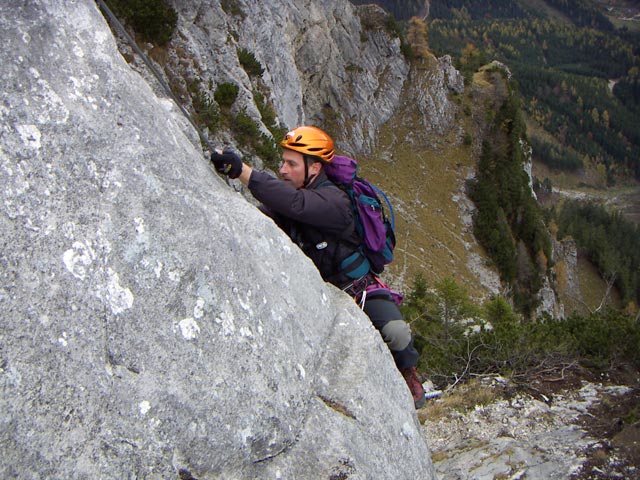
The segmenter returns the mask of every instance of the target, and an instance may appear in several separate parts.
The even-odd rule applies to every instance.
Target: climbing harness
[[[379,277],[370,273],[365,274],[365,275],[342,288],[343,291],[350,295],[363,311],[367,298],[372,299],[382,296],[392,301],[398,305],[402,304],[402,295],[392,289],[381,281]]]
[[[160,73],[151,62],[147,56],[136,43],[134,39],[129,35],[124,27],[112,12],[103,0],[96,0],[99,6],[118,31],[127,41],[137,54],[141,57],[145,64],[158,81],[168,96],[172,99],[179,109],[191,124],[195,128],[199,135],[201,141],[212,153],[216,150],[209,141],[200,127],[195,122],[192,117],[173,92]],[[229,179],[225,177],[227,184],[229,184]]]

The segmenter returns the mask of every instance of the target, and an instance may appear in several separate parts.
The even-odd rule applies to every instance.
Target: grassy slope
[[[377,154],[371,158],[360,158],[361,175],[378,184],[389,196],[395,209],[397,244],[394,263],[385,272],[384,279],[396,288],[407,290],[417,273],[421,272],[430,285],[445,277],[452,278],[465,287],[474,298],[486,297],[488,291],[468,265],[471,253],[485,258],[483,252],[474,240],[470,226],[463,221],[460,207],[454,198],[463,196],[465,179],[475,171],[475,155],[472,147],[463,144],[463,133],[471,128],[471,118],[460,113],[452,128],[443,135],[419,131],[415,126],[419,125],[410,90],[404,94],[405,102],[379,134]],[[428,70],[421,73],[428,76]]]

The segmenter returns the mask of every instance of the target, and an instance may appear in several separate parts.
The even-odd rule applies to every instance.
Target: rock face
[[[243,109],[260,124],[261,118],[253,100],[251,80],[238,60],[237,49],[247,49],[263,66],[265,71],[261,80],[270,92],[270,100],[283,126],[290,128],[303,124],[314,124],[330,127],[340,148],[349,152],[368,153],[374,147],[377,127],[389,119],[400,100],[400,95],[410,67],[400,52],[400,40],[385,28],[386,15],[379,7],[372,5],[357,8],[345,0],[308,0],[256,2],[237,2],[237,13],[227,13],[216,0],[173,1],[179,16],[178,32],[172,43],[174,50],[189,52],[184,56],[198,60],[198,77],[204,87],[210,79],[215,84],[232,82],[240,86],[241,92],[235,108]],[[176,70],[175,75],[185,74]]]
[[[148,84],[125,63],[100,12],[91,1],[5,2],[0,5],[0,32],[5,53],[0,69],[2,91],[0,143],[0,234],[4,245],[0,253],[0,477],[15,478],[434,478],[429,452],[414,411],[412,399],[380,336],[350,298],[323,282],[312,264],[274,225],[218,178],[201,154],[196,135],[172,104],[155,96]],[[309,16],[290,25],[291,11],[280,11],[284,37],[291,41],[304,21],[309,29],[325,18],[321,7],[306,1]],[[276,98],[290,121],[303,119],[295,107],[305,95],[294,82],[287,98]],[[193,22],[212,14],[203,1]],[[305,44],[288,46],[303,60]]]

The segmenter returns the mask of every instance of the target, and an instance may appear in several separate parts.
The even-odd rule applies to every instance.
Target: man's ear
[[[317,175],[320,171],[322,167],[322,163],[320,162],[313,162],[309,167],[309,176]]]

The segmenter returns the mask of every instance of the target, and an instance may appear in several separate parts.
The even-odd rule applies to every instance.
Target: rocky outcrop
[[[568,313],[575,311],[587,313],[590,310],[583,296],[580,281],[578,258],[578,249],[576,243],[572,238],[568,237],[560,241],[552,239],[554,258],[554,272],[556,277],[557,289]]]
[[[457,106],[451,102],[449,97],[452,92],[459,94],[464,91],[464,79],[460,72],[453,67],[451,57],[445,56],[436,60],[435,56],[423,61],[429,65],[422,68],[418,67],[412,71],[411,80],[408,91],[405,97],[405,102],[418,114],[417,118],[422,122],[414,127],[420,131],[420,138],[424,143],[424,139],[433,139],[434,135],[442,135],[453,127]]]
[[[564,304],[560,300],[547,275],[544,279],[543,284],[538,294],[540,303],[536,310],[536,316],[540,316],[544,314],[548,315],[554,318],[565,318]]]
[[[581,298],[580,293],[580,286],[578,274],[578,249],[575,240],[569,237],[560,241],[553,241],[553,248],[556,258],[554,259],[557,264],[561,262],[565,265],[562,283],[563,291],[568,295],[577,298]]]
[[[0,209],[0,303],[3,318],[0,329],[0,477],[15,478],[434,478],[429,453],[414,411],[412,399],[382,339],[350,298],[322,281],[313,265],[273,224],[218,178],[202,155],[195,133],[171,103],[158,97],[121,57],[109,29],[94,2],[8,2],[0,4],[0,31],[5,54],[0,67],[3,101],[0,110],[0,179],[2,186]],[[325,21],[320,7],[307,2],[306,25],[288,10],[270,12],[289,41],[304,24],[322,38],[317,22],[340,25],[336,11]],[[285,118],[301,120],[294,108],[304,96],[300,82],[273,95],[278,105],[289,105]],[[215,31],[216,6],[202,2],[190,20]],[[298,38],[287,50],[302,59],[308,42]],[[249,24],[237,21],[244,40],[250,38]],[[274,50],[270,61],[295,76],[278,58]],[[255,26],[255,52],[265,31]],[[323,82],[309,71],[303,75],[315,82]],[[265,2],[250,2],[262,10]],[[210,48],[223,48],[210,39]]]

